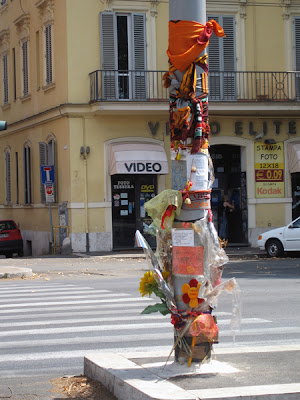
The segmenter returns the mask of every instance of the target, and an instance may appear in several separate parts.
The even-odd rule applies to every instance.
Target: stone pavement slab
[[[201,365],[193,364],[190,370],[186,365],[180,366],[172,360],[165,366],[168,354],[163,352],[125,353],[97,353],[84,359],[84,371],[85,375],[104,384],[119,400],[238,400],[300,400],[300,386],[298,373],[300,365],[300,345],[287,345],[285,346],[268,346],[248,348],[239,347],[235,348],[220,348],[215,350],[217,359]]]

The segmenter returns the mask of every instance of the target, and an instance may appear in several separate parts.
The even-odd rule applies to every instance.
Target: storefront
[[[292,142],[288,144],[289,164],[289,169],[291,174],[292,196],[292,218],[293,220],[300,216],[300,142]]]
[[[241,147],[230,145],[216,145],[210,147],[210,152],[214,166],[215,180],[213,186],[211,198],[211,203],[214,219],[214,223],[220,238],[226,240],[230,243],[240,244],[248,242],[248,224],[247,199],[246,172],[241,172]]]
[[[168,174],[168,160],[164,149],[161,145],[156,143],[134,142],[125,142],[110,145],[109,152],[109,170],[111,186],[112,210],[112,231],[113,249],[131,249],[136,247],[135,238],[135,231],[139,230],[144,233],[146,238],[150,245],[155,246],[154,237],[145,233],[148,227],[152,222],[145,211],[145,203],[158,194],[158,180],[163,175]]]

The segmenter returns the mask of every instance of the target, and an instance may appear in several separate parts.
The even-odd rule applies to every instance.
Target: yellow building
[[[0,120],[8,121],[8,129],[0,132],[0,180],[3,189],[0,193],[0,219],[10,218],[19,223],[24,240],[25,254],[48,254],[52,240],[50,210],[56,244],[75,252],[116,250],[134,247],[134,231],[150,224],[144,209],[144,203],[163,189],[182,185],[178,163],[170,159],[170,139],[168,129],[168,91],[163,88],[162,77],[167,68],[168,26],[169,5],[166,1],[80,0],[25,0],[19,2],[1,0],[0,8]],[[209,49],[210,122],[211,126],[210,151],[214,162],[216,178],[212,198],[212,205],[217,225],[220,200],[226,194],[232,197],[239,212],[230,225],[230,242],[255,244],[259,232],[287,223],[300,214],[300,170],[297,151],[300,141],[300,79],[300,46],[300,0],[289,1],[269,0],[217,2],[207,0],[207,17],[216,19],[225,30],[226,38],[212,37]]]

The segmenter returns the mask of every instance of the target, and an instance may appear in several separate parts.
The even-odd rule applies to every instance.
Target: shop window
[[[219,101],[224,100],[236,100],[236,77],[235,73],[236,67],[236,58],[235,53],[236,49],[235,26],[235,17],[228,15],[209,15],[208,20],[213,19],[217,21],[222,27],[226,33],[226,37],[220,38],[215,35],[211,36],[208,48],[209,78],[210,99]]]
[[[122,100],[131,99],[146,99],[146,59],[145,14],[141,14],[129,13],[130,14],[105,12],[100,14],[101,34],[101,54],[103,75],[102,76],[103,94],[105,99],[118,99]]]
[[[55,141],[56,140],[52,139],[48,141],[50,142],[40,142],[39,144],[39,148],[40,166],[51,165],[53,165],[55,171]],[[40,180],[40,185],[41,203],[45,204],[46,203],[46,199],[44,186]],[[55,201],[56,203],[56,191],[54,191]]]
[[[8,59],[7,54],[4,54],[2,59],[3,61],[3,86],[4,92],[3,94],[4,104],[8,104],[9,99],[8,92]]]
[[[11,202],[11,162],[10,151],[6,151],[5,154],[5,165],[6,183],[6,204],[10,204]]]
[[[26,144],[23,149],[23,157],[24,177],[24,204],[31,204],[32,200],[31,191],[31,151],[30,146]]]
[[[26,39],[22,44],[22,65],[23,85],[23,96],[27,96],[29,91],[28,78],[28,42]]]

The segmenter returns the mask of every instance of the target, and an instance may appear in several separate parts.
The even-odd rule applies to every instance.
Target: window
[[[7,151],[5,153],[5,161],[6,179],[6,202],[7,204],[11,203],[11,166],[10,157],[10,153],[11,152]]]
[[[55,140],[51,139],[48,143],[42,142],[39,143],[40,165],[40,166],[49,165],[53,165],[55,171]],[[41,203],[46,203],[46,199],[44,185],[43,186],[42,181],[41,179],[40,183]],[[56,200],[56,191],[54,190],[55,202]]]
[[[3,79],[4,97],[4,104],[8,104],[8,65],[7,54],[4,54],[3,57]]]
[[[235,40],[235,20],[234,16],[226,15],[215,16],[209,16],[207,20],[214,19],[221,25],[227,37],[220,38],[213,34],[210,39],[208,48],[209,78],[209,84],[210,100],[236,100],[236,76],[234,71],[236,70],[236,62],[235,49],[236,45]]]
[[[12,55],[13,71],[13,87],[14,99],[15,101],[17,97],[16,88],[16,63],[15,48],[13,48],[12,51]]]
[[[146,98],[146,61],[145,14],[140,14],[108,13],[105,12],[100,14],[101,26],[101,54],[103,75],[102,79],[103,91],[103,97],[106,99],[133,99],[137,100]]]
[[[18,152],[15,153],[16,165],[16,204],[19,204],[19,167]]]
[[[6,4],[6,0],[1,0],[1,5],[2,5]]]
[[[23,96],[27,96],[28,94],[28,44],[27,40],[22,43],[22,61],[23,71],[22,69],[23,75]]]
[[[51,28],[51,24],[47,24],[45,28],[45,49],[46,55],[45,53],[46,63],[46,83],[47,85],[52,83],[53,81],[52,61],[52,41]]]
[[[32,200],[31,193],[31,150],[29,146],[25,145],[23,149],[23,154],[24,174],[24,204],[31,204]]]

